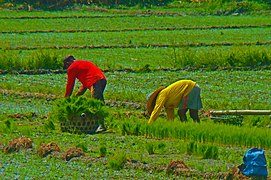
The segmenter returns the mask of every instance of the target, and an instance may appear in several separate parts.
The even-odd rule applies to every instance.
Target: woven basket
[[[65,122],[61,122],[61,131],[64,132],[76,133],[81,134],[83,133],[88,134],[92,134],[96,133],[96,131],[100,124],[104,124],[103,123],[104,120],[98,117],[86,115],[82,116],[82,115],[80,116],[72,116],[69,120]]]

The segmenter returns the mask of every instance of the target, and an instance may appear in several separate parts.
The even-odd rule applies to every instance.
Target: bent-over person
[[[103,97],[104,90],[106,86],[106,78],[102,71],[94,64],[92,62],[84,60],[75,60],[75,58],[71,55],[68,56],[63,59],[64,65],[63,69],[67,69],[67,73],[68,77],[66,87],[66,91],[64,97],[72,96],[70,95],[72,94],[74,87],[76,78],[77,79],[82,83],[82,85],[79,89],[75,96],[78,96],[83,95],[88,88],[91,91],[92,95],[95,99],[98,99],[104,102],[104,95]]]
[[[147,106],[147,110],[150,117],[148,123],[150,124],[154,122],[158,117],[158,116],[164,106],[167,116],[167,120],[174,120],[174,109],[178,107],[178,114],[181,121],[186,121],[187,119],[186,113],[189,109],[190,117],[196,122],[200,122],[200,119],[198,113],[202,107],[202,103],[200,95],[200,88],[197,83],[191,80],[180,80],[166,87],[161,87],[152,93],[146,98],[148,99]]]

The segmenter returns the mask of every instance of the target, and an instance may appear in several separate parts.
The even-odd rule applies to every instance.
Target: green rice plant
[[[179,63],[178,63],[180,67],[191,67],[195,66],[196,62],[196,58],[195,53],[192,49],[192,48],[187,47],[185,48],[181,48],[180,51],[181,49],[181,54],[179,54]]]
[[[169,152],[169,148],[171,151],[171,145],[169,145],[164,141],[160,142],[155,142],[155,146],[154,151],[155,154],[168,154]],[[178,147],[178,148],[180,147],[181,148],[181,146]],[[180,149],[178,149],[178,150],[179,151]]]
[[[148,153],[150,155],[154,154],[155,145],[151,142],[150,142],[145,145],[147,146],[145,146]]]
[[[269,134],[268,129],[244,127],[240,127],[231,125],[216,124],[208,122],[202,122],[201,124],[197,124],[190,122],[189,123],[171,122],[158,121],[150,125],[146,124],[142,124],[142,122],[136,122],[141,124],[140,128],[139,135],[143,135],[146,137],[152,138],[156,137],[161,138],[175,138],[187,140],[191,140],[196,142],[200,142],[220,144],[224,144],[250,147],[252,146],[265,147],[267,148],[271,146],[271,142],[269,138]],[[126,129],[128,135],[132,129]],[[129,122],[125,122],[128,127],[127,123]],[[135,122],[133,122],[134,127]],[[209,130],[212,129],[212,131]]]
[[[6,120],[5,123],[6,127],[10,130],[11,128],[11,124],[10,120]]]
[[[23,56],[23,54],[21,50],[16,52],[12,51],[8,51],[4,49],[5,50],[0,50],[0,59],[4,59],[0,63],[0,69],[3,70],[27,70],[48,69],[52,69],[50,70],[60,69],[64,66],[62,62],[59,58],[59,56],[56,51],[48,50],[43,50],[39,49],[39,50],[33,52],[32,54],[30,53],[27,57]]]
[[[121,127],[121,132],[123,136],[127,134],[128,135],[130,131],[129,129],[130,125],[128,124],[123,123]]]
[[[231,1],[233,2],[229,2],[224,5],[225,6],[227,6],[227,9],[229,14],[232,13],[242,13],[240,14],[248,13],[254,11],[258,11],[259,8],[262,9],[264,4],[262,4],[258,2],[240,1],[242,2],[235,1]]]
[[[60,124],[61,132],[69,132],[75,134],[77,133],[82,134],[82,133],[89,134],[94,134],[99,126],[104,124],[105,119],[108,115],[107,109],[102,101],[92,98],[88,98],[84,96],[77,97],[73,97],[63,98],[57,101],[53,104],[51,112],[49,116],[49,119]]]
[[[50,120],[48,120],[48,121],[44,123],[44,126],[45,130],[48,130],[46,131],[51,130],[55,130],[56,128],[54,122]]]
[[[271,60],[270,53],[268,53],[268,50],[264,48],[259,49],[259,48],[248,47],[244,49],[239,47],[240,48],[235,48],[228,52],[228,56],[226,57],[226,61],[233,67],[237,66],[250,67],[256,67],[260,66],[269,65],[271,64]]]
[[[87,115],[96,117],[100,119],[104,119],[108,116],[108,112],[102,101],[96,99],[90,98],[88,98],[84,96],[81,96],[77,97],[69,97],[60,99],[55,102],[54,102],[50,116],[53,122],[54,121],[64,122],[68,121],[71,117],[76,116],[80,117],[83,113],[87,114]]]
[[[218,155],[219,155],[218,151],[218,147],[214,145],[201,145],[199,148],[199,150],[202,155],[204,159],[218,159]]]
[[[80,148],[84,151],[82,152],[87,152],[88,150],[87,144],[85,142],[81,142],[75,146],[77,147],[75,148]]]
[[[0,60],[1,58],[0,65],[0,70],[17,70],[21,68],[21,64],[19,56],[19,54],[14,53],[11,51],[9,51],[1,49],[0,52]]]
[[[191,48],[180,48],[184,51],[179,55],[180,59],[180,67],[191,67],[216,69],[219,67],[247,67],[256,68],[260,66],[267,66],[271,64],[271,57],[269,52],[267,49],[263,48],[260,49],[256,47],[235,47],[227,49],[218,47],[214,48],[210,48],[206,49],[198,50]]]
[[[32,136],[34,132],[35,127],[31,126],[20,126],[22,127],[18,127],[18,131],[24,136]]]
[[[133,129],[133,133],[131,134],[138,136],[140,133],[140,124],[136,124]]]
[[[121,132],[123,136],[126,135],[135,135],[137,136],[141,134],[140,132],[141,126],[141,125],[137,123],[133,124],[129,123],[123,123],[121,126]]]
[[[190,155],[191,155],[197,152],[198,150],[198,146],[196,142],[194,141],[190,141],[187,145],[186,153]]]
[[[105,157],[107,153],[107,148],[105,146],[101,146],[99,150],[100,150],[100,157]]]
[[[0,117],[2,117],[2,120],[0,122],[0,132],[2,132],[8,134],[12,134],[12,133],[17,131],[18,133],[21,128],[21,126],[17,126],[15,121],[14,120],[4,116],[1,116]]]
[[[248,46],[238,46],[226,47],[222,46],[206,47],[176,47],[175,50],[176,58],[172,57],[174,53],[170,48],[163,49],[161,48],[141,48],[140,50],[132,48],[118,48],[113,50],[100,48],[92,50],[91,60],[105,71],[126,70],[138,72],[145,71],[152,71],[155,69],[181,69],[188,68],[199,69],[203,68],[209,70],[223,68],[236,68],[240,67],[253,68],[261,68],[270,66],[271,62],[270,46],[268,45],[259,47],[254,45]],[[40,55],[38,59],[36,54],[41,54],[39,50],[31,51],[32,52],[22,51],[17,56],[18,50],[4,50],[7,55],[1,54],[4,60],[0,62],[0,69],[11,71],[13,70],[36,69],[49,69],[50,67],[53,69],[62,69],[62,63],[61,59],[67,54],[74,53],[76,57],[89,57],[88,51],[84,49],[80,50],[60,49],[62,50],[43,50],[42,53],[48,56],[44,61],[38,60],[45,56]],[[51,60],[46,64],[47,59],[53,59],[57,57],[57,60]],[[106,61],[113,65],[107,66]],[[145,64],[150,65],[144,69]],[[121,64],[121,67],[120,67],[116,64]],[[153,53],[153,57],[149,55]],[[131,59],[139,59],[137,60],[129,60]],[[135,93],[134,98],[137,98]]]
[[[115,32],[106,37],[104,32],[94,34],[90,33],[89,35],[80,33],[76,33],[72,35],[73,36],[75,43],[68,46],[62,45],[70,42],[66,40],[72,37],[69,33],[65,33],[63,38],[53,44],[48,40],[46,44],[43,44],[43,48],[48,50],[42,50],[43,51],[51,53],[63,49],[67,50],[72,49],[82,49],[89,48],[93,49],[98,48],[109,52],[116,48],[120,49],[131,48],[133,49],[138,46],[144,49],[148,48],[149,43],[153,48],[159,48],[158,50],[165,46],[170,47],[167,51],[167,58],[171,60],[171,64],[176,68],[179,61],[178,55],[179,53],[178,49],[182,47],[186,48],[215,46],[238,45],[245,46],[244,43],[248,45],[263,45],[267,46],[269,44],[266,40],[268,31],[266,29],[256,30],[253,29],[249,31],[243,29],[239,31],[235,32],[232,30],[225,30],[222,32],[218,29],[216,29],[214,33],[209,30],[201,30],[204,32],[201,32],[197,29],[195,30],[190,30],[194,32],[192,33],[189,31],[177,31],[173,34],[169,31],[148,32],[146,37],[144,39],[140,38],[140,42],[137,37],[141,37],[144,32],[139,31],[137,32]],[[12,39],[12,37],[7,36],[3,39],[12,44],[13,48],[6,48],[6,50],[21,50],[22,52],[29,51],[29,49],[36,49],[34,52],[38,52],[38,54],[31,54],[32,58],[44,58],[40,55],[41,50],[37,49],[36,45],[40,48],[38,42],[34,39],[41,38],[47,41],[48,37],[45,35],[41,37],[41,35],[35,38],[36,35],[32,35],[30,40],[27,34],[16,41]],[[114,59],[113,53],[110,58],[103,58],[103,55],[99,57],[104,59],[102,68],[108,66],[108,69],[121,69],[126,68],[129,63],[143,59],[139,56],[134,57],[134,54],[127,54],[124,50],[118,59],[127,60],[122,63],[115,61],[116,57]],[[172,42],[171,40],[175,38],[181,38],[187,35],[189,38],[178,44]],[[243,36],[247,37],[247,40],[236,39],[236,36]],[[52,37],[50,37],[52,41],[58,38],[58,34],[56,34]],[[132,39],[134,44],[127,44],[127,39]],[[23,42],[27,39],[28,40],[24,46],[21,46],[19,41]],[[146,63],[141,62],[140,66],[137,67],[138,69],[143,67]],[[223,32],[229,34],[228,36],[220,36]],[[249,34],[254,34],[261,38],[261,39],[249,35]],[[120,36],[124,36],[122,40],[116,40]],[[90,39],[84,39],[82,38],[88,35]],[[199,33],[203,34],[200,39],[198,37]],[[86,46],[86,44],[98,44],[96,45],[90,45]],[[157,55],[149,58],[155,59]],[[154,40],[152,36],[157,36]],[[144,50],[139,50],[142,54]],[[155,43],[160,40],[159,44]],[[115,42],[111,39],[116,39]],[[171,50],[173,47],[173,54]]]
[[[58,60],[58,55],[53,51],[48,51],[38,50],[29,61],[28,64],[34,67],[30,68],[31,69],[59,69],[63,65],[61,61]]]
[[[147,64],[145,65],[136,72],[139,72],[146,73],[151,72],[150,65],[151,64]]]
[[[4,120],[0,122],[0,132],[2,133],[6,133],[6,134],[11,132],[13,126],[11,121],[9,120]]]
[[[269,117],[257,116],[253,116],[255,117],[246,117],[244,123],[244,125],[252,127],[259,127],[257,128],[264,127],[268,127],[266,128],[270,127],[271,124],[270,123],[271,117],[267,118]]]
[[[109,158],[108,163],[109,163],[109,167],[114,170],[121,170],[126,162],[127,162],[127,158],[126,153],[125,151],[119,150],[119,152],[116,152],[116,153],[113,157]]]
[[[10,18],[3,18],[1,21],[0,27],[2,31],[27,30],[33,30],[31,31],[40,30],[71,30],[74,26],[74,30],[78,29],[83,30],[90,30],[96,28],[93,30],[104,30],[125,29],[123,28],[131,29],[140,27],[144,27],[148,28],[155,27],[159,28],[164,27],[193,27],[201,25],[207,26],[222,25],[257,25],[268,24],[269,16],[240,16],[236,17],[230,16],[187,16],[184,19],[183,16],[163,16],[159,17],[155,16],[149,16],[147,19],[143,16],[138,16],[138,11],[135,16],[129,16],[109,15],[114,18],[106,18],[106,16],[111,13],[103,12],[101,13],[95,11],[76,11],[72,10],[74,11],[43,13],[45,12],[36,13],[38,17],[50,16],[48,17],[54,17],[45,19],[41,18],[20,18],[16,19]],[[14,11],[2,11],[1,14],[5,16],[15,16],[11,13],[17,14],[17,16],[22,16],[19,13],[23,14],[22,11],[18,12]],[[73,27],[70,27],[70,23],[66,20],[70,17],[74,17],[72,19]],[[76,18],[81,15],[82,15],[90,17],[91,21],[86,21],[89,17],[84,18]],[[31,16],[31,14],[27,13],[23,15],[24,17]],[[91,17],[97,15],[99,13],[99,16],[98,18]],[[176,10],[180,13],[180,8]],[[63,17],[63,14],[65,18],[60,18],[59,16]],[[134,23],[135,20],[138,23]],[[10,26],[6,26],[7,23]],[[99,18],[100,17],[105,17],[103,18]],[[156,22],[159,21],[159,24]],[[58,24],[61,23],[61,26]]]
[[[201,144],[194,141],[190,141],[187,145],[187,148],[186,153],[190,155],[199,155],[203,157],[203,159],[218,159],[218,155],[219,155],[218,151],[218,147],[217,146],[212,144],[213,145],[205,144]]]
[[[162,151],[164,151],[165,147],[166,149],[166,144],[162,142],[158,144],[157,148],[161,150]]]
[[[266,65],[270,65],[271,63],[271,58],[269,57],[268,57],[267,53],[264,49],[262,50],[257,51],[250,50],[252,51],[251,53],[249,49],[249,51],[245,52],[243,65],[246,66],[252,67],[256,67]]]

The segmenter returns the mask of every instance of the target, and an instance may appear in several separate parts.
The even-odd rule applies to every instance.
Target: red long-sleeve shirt
[[[65,97],[70,96],[72,93],[74,86],[76,78],[81,82],[83,86],[89,89],[93,84],[99,80],[103,79],[107,79],[106,78],[102,71],[95,65],[92,62],[83,60],[75,60],[70,66],[67,71],[68,76],[68,80],[67,80]]]

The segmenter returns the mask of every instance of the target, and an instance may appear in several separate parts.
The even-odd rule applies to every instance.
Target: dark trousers
[[[94,92],[93,93],[93,97],[96,99],[98,99],[104,102],[104,95],[103,97],[104,90],[106,86],[106,80],[104,79],[102,79],[93,84],[93,88]]]

